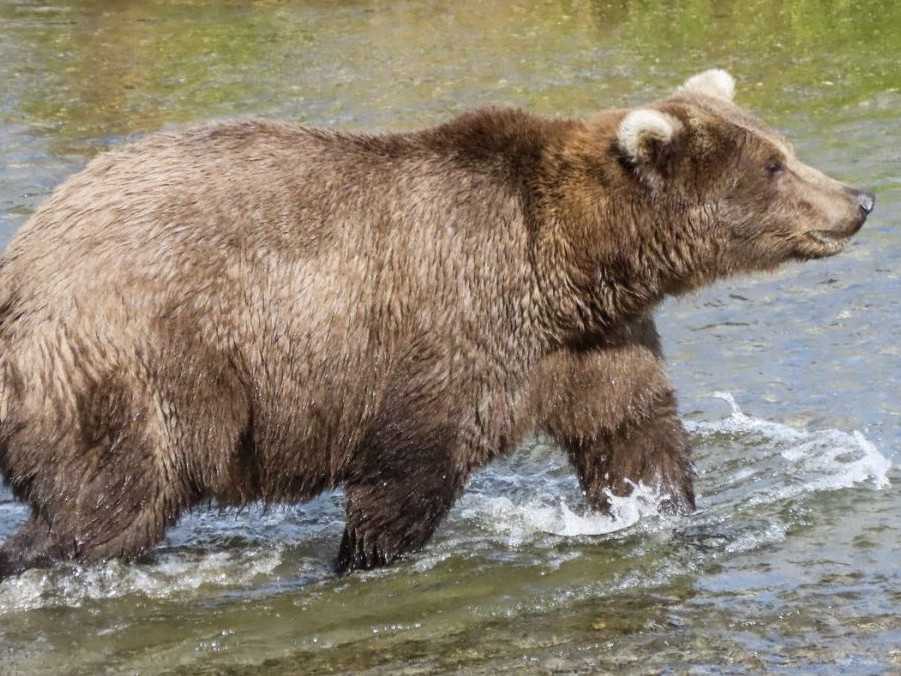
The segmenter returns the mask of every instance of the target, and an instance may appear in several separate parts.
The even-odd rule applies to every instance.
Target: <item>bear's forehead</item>
[[[749,133],[761,141],[772,145],[787,156],[794,156],[794,149],[792,144],[786,136],[753,114],[730,102],[708,96],[683,93],[679,93],[668,101],[699,109],[708,116],[712,117],[724,124]]]

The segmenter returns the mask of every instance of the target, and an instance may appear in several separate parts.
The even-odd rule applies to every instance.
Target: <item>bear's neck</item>
[[[695,287],[695,242],[660,215],[672,212],[666,206],[649,199],[644,187],[610,148],[615,147],[616,127],[622,114],[612,111],[587,123],[573,126],[571,131],[547,146],[532,186],[536,204],[534,220],[540,224],[536,239],[537,258],[547,310],[546,327],[556,342],[576,343],[605,335],[614,327],[650,313],[665,296]]]
[[[564,264],[551,263],[546,278],[548,316],[546,325],[550,334],[557,343],[583,343],[604,336],[616,327],[635,320],[652,312],[665,296],[663,283],[654,272],[634,267],[627,261],[614,259],[607,264],[598,265],[593,274],[567,270]],[[558,256],[552,256],[548,258],[552,261]]]

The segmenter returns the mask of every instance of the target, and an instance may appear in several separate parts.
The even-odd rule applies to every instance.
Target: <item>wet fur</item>
[[[269,121],[234,122],[157,135],[98,157],[58,188],[18,233],[0,267],[0,470],[17,498],[32,506],[31,519],[0,550],[0,576],[63,559],[90,561],[139,555],[155,545],[184,511],[199,503],[299,502],[341,485],[346,493],[347,524],[337,563],[340,570],[383,565],[425,544],[477,468],[517,446],[527,434],[543,429],[567,450],[592,507],[606,509],[608,492],[625,496],[639,480],[664,489],[675,512],[694,508],[689,451],[650,312],[664,294],[684,291],[741,268],[699,233],[718,218],[713,202],[741,132],[715,127],[705,142],[713,148],[683,168],[678,137],[664,153],[652,148],[654,166],[638,167],[617,148],[617,127],[627,111],[610,110],[589,121],[543,119],[520,111],[489,108],[422,132],[373,136],[340,133]],[[715,104],[685,95],[661,108],[688,127]],[[678,190],[660,190],[661,181],[678,181]]]

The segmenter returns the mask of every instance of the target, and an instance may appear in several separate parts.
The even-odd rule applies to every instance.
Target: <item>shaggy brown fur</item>
[[[694,508],[689,453],[650,312],[665,294],[685,291],[725,275],[833,253],[861,224],[872,202],[796,161],[785,141],[715,91],[690,86],[636,116],[610,109],[587,121],[542,119],[516,110],[481,110],[426,131],[378,136],[346,134],[269,121],[235,122],[158,135],[97,158],[56,190],[9,245],[0,269],[0,472],[32,510],[30,521],[0,551],[0,575],[61,559],[95,560],[144,553],[192,505],[212,499],[224,504],[302,501],[338,485],[346,491],[347,525],[338,560],[339,570],[385,564],[425,543],[475,470],[537,429],[546,430],[568,451],[592,506],[604,509],[608,493],[628,494],[630,481],[661,486],[676,511]]]

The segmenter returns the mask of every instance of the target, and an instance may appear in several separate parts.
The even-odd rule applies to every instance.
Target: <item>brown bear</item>
[[[513,449],[529,432],[545,430],[569,453],[591,507],[605,509],[608,494],[627,494],[633,481],[660,487],[675,512],[693,509],[692,468],[651,313],[661,299],[730,275],[838,253],[873,209],[873,195],[846,186],[799,162],[786,139],[732,103],[733,79],[715,69],[693,77],[667,99],[636,110],[606,110],[587,120],[545,119],[518,110],[485,109],[412,134],[362,135],[263,120],[232,122],[155,136],[98,157],[59,187],[20,230],[0,263],[0,470],[17,498],[31,505],[31,518],[0,550],[2,575],[55,561],[133,557],[151,548],[187,508],[210,499],[224,505],[304,501],[339,485],[346,492],[346,527],[337,563],[339,571],[383,565],[425,544],[476,468]]]

